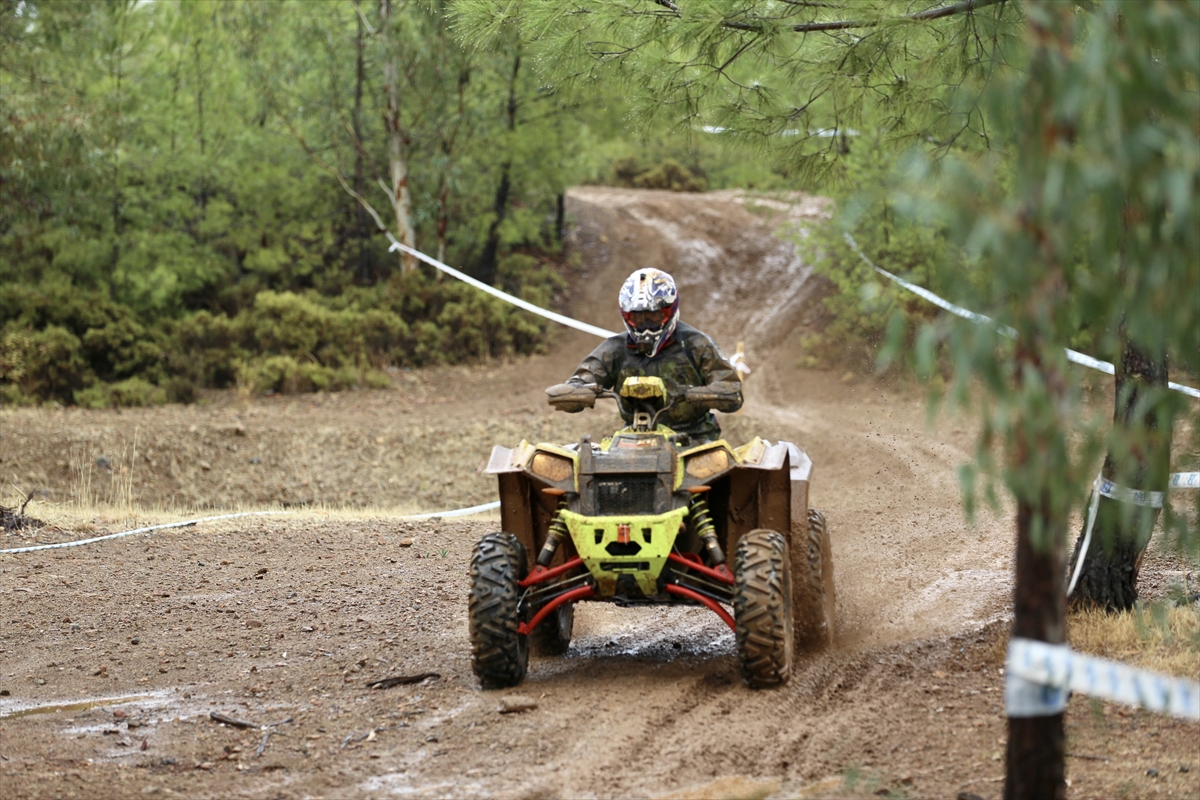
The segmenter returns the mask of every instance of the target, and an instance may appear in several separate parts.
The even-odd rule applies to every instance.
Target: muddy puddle
[[[79,700],[31,705],[16,703],[0,704],[0,722],[31,716],[62,713],[77,714],[98,708],[113,707],[138,703],[148,703],[154,705],[161,705],[167,703],[165,691],[153,693],[90,698]]]

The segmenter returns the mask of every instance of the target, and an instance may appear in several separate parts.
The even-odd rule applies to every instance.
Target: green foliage
[[[1085,323],[1101,352],[1118,353],[1120,329],[1150,353],[1168,353],[1174,370],[1191,376],[1200,373],[1200,296],[1200,147],[1194,122],[1200,117],[1200,6],[1189,3],[1110,3],[1079,13],[1070,5],[1031,2],[1025,40],[1009,60],[1029,67],[999,74],[981,98],[992,125],[993,152],[977,159],[953,158],[939,165],[917,157],[896,202],[916,219],[941,223],[969,258],[950,257],[940,269],[955,298],[1017,331],[1015,350],[1000,346],[995,329],[965,324],[930,331],[929,342],[942,342],[957,366],[954,397],[966,401],[972,382],[981,383],[984,430],[978,467],[1003,481],[1018,499],[1060,520],[1090,481],[1098,453],[1107,449],[1117,466],[1116,482],[1129,485],[1134,452],[1161,452],[1174,420],[1186,415],[1196,425],[1197,409],[1177,393],[1148,387],[1127,427],[1078,422],[1086,415],[1076,380],[1070,380],[1063,350]],[[1148,477],[1155,486],[1165,484],[1164,472]]]
[[[636,158],[619,159],[613,166],[613,184],[630,188],[661,189],[680,192],[702,192],[708,190],[708,182],[702,169],[698,167],[690,169],[672,158],[668,158],[651,167],[643,167]]]
[[[937,266],[946,261],[951,250],[942,228],[918,223],[897,210],[888,192],[894,177],[894,160],[877,135],[863,135],[842,158],[848,189],[835,194],[837,204],[834,224],[817,228],[796,240],[800,252],[832,283],[833,291],[823,302],[832,319],[823,332],[819,348],[831,364],[846,352],[868,352],[890,356],[901,343],[905,352],[912,352],[918,327],[936,318],[937,308],[874,271],[846,239],[847,232],[880,268],[944,295]],[[889,351],[881,351],[890,330],[896,332]]]
[[[385,208],[376,180],[387,175],[386,141],[378,101],[381,91],[382,40],[348,2],[77,2],[28,0],[0,4],[0,82],[5,104],[0,131],[0,401],[90,405],[188,401],[199,387],[234,386],[291,391],[381,384],[387,367],[494,358],[539,348],[544,324],[466,287],[421,274],[402,274],[374,224],[332,176],[318,168],[305,145]],[[515,39],[489,51],[470,51],[450,33],[439,3],[399,4],[394,40],[404,76],[402,119],[419,246],[462,265],[477,259],[492,223],[497,222],[499,279],[510,290],[552,304],[556,280],[539,255],[523,267],[515,252],[553,252],[558,246],[553,226],[557,197],[585,169],[570,145],[585,128],[588,109],[566,109],[529,68]],[[510,190],[500,217],[495,203],[503,178]]]

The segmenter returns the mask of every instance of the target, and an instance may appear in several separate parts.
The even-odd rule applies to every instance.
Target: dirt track
[[[494,524],[488,520],[401,522],[384,513],[305,510],[38,554],[0,557],[0,692],[0,714],[100,697],[138,697],[126,703],[0,718],[0,778],[13,796],[508,796],[512,797],[751,796],[999,796],[1004,732],[1000,674],[1012,539],[1007,520],[985,515],[973,530],[964,523],[955,472],[973,448],[971,425],[950,419],[930,429],[920,391],[796,367],[796,328],[806,320],[815,280],[775,229],[809,225],[823,213],[817,201],[748,204],[732,193],[696,195],[583,188],[571,194],[572,240],[586,266],[570,278],[572,315],[615,330],[615,288],[634,267],[655,263],[673,272],[681,286],[684,316],[730,349],[742,339],[753,367],[745,413],[722,420],[729,438],[786,438],[804,446],[816,464],[811,502],[831,520],[837,586],[839,641],[834,651],[804,658],[786,689],[754,693],[739,684],[729,631],[708,612],[580,607],[574,644],[566,659],[535,659],[521,693],[538,701],[535,711],[501,716],[500,693],[479,691],[470,670],[465,621],[465,567],[472,542]],[[24,486],[45,485],[59,501],[76,492],[183,507],[278,503],[432,510],[492,500],[491,482],[473,474],[492,444],[528,437],[568,441],[612,426],[612,412],[556,417],[545,407],[542,388],[565,377],[596,340],[558,331],[550,354],[518,363],[404,374],[391,391],[302,398],[212,397],[208,407],[115,412],[0,411],[0,470]],[[1069,717],[1072,796],[1200,796],[1200,726],[1074,699]],[[206,716],[213,710],[258,723],[293,719],[265,734],[219,726]],[[429,672],[441,675],[422,684],[372,691],[368,680]],[[124,520],[108,515],[89,525],[115,531]],[[45,539],[95,535],[80,527]]]

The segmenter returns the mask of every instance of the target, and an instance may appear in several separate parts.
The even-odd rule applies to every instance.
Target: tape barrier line
[[[417,520],[427,519],[439,517],[455,517],[468,515],[499,508],[501,504],[499,500],[471,507],[457,509],[449,511],[429,513],[402,517],[402,519]]]
[[[1005,696],[1006,712],[1009,717],[1032,717],[1052,715],[1063,712],[1070,691],[1192,720],[1200,720],[1200,683],[1135,668],[1112,660],[1076,653],[1068,645],[1053,645],[1042,641],[1013,637],[1008,646],[1005,673]]]
[[[608,338],[618,334],[613,331],[606,330],[542,308],[475,279],[413,248],[407,246],[398,241],[391,233],[386,232],[392,243],[389,252],[400,251],[410,255],[474,287],[527,311],[575,329],[603,338]]]
[[[1075,589],[1088,554],[1094,525],[1101,496],[1123,502],[1160,509],[1164,504],[1165,496],[1164,492],[1150,492],[1122,487],[1107,479],[1101,473],[1093,483],[1091,500],[1089,504],[1084,536],[1075,568],[1065,594],[1070,597]],[[1168,485],[1169,489],[1181,489],[1200,488],[1200,472],[1183,472],[1170,474]]]
[[[1200,489],[1200,472],[1183,472],[1181,473],[1173,473],[1170,477],[1169,488],[1173,489],[1188,488],[1196,488]]]
[[[1015,339],[1018,331],[1009,326],[1000,324],[988,316],[960,307],[923,288],[903,279],[876,265],[865,255],[852,235],[848,232],[844,234],[845,240],[869,267],[906,289],[951,313],[974,322],[991,326],[1004,336]],[[1115,367],[1111,363],[1102,361],[1069,348],[1064,349],[1069,360],[1111,375],[1115,375]],[[1173,382],[1168,382],[1169,388],[1196,398],[1200,398],[1200,390]]]
[[[0,554],[12,554],[79,546],[159,530],[191,526],[205,522],[251,516],[260,516],[286,514],[290,512],[282,511],[251,511],[201,518],[140,528],[83,540],[23,547],[0,550]]]
[[[73,547],[160,530],[186,527],[208,522],[252,516],[264,516],[297,513],[293,511],[252,511],[213,516],[157,525],[81,540],[0,550],[0,554],[13,554]],[[501,507],[499,500],[489,503],[446,511],[404,516],[398,518],[404,520],[419,520],[435,518],[465,516]]]

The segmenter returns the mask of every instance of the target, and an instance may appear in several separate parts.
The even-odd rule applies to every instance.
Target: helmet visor
[[[660,329],[667,323],[673,310],[670,306],[664,309],[650,310],[641,310],[622,312],[625,320],[635,331],[648,331]]]

